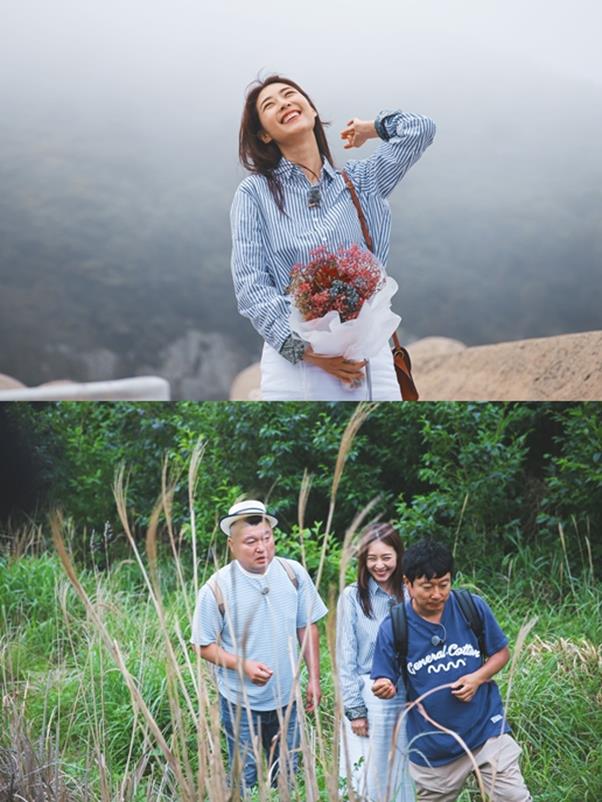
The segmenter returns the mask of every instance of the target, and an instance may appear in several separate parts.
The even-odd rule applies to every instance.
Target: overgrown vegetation
[[[243,493],[267,499],[278,515],[283,531],[296,537],[298,492],[305,469],[312,475],[312,488],[307,507],[306,521],[326,523],[331,481],[341,437],[353,411],[353,404],[257,404],[224,403],[62,404],[6,405],[3,417],[19,432],[20,446],[15,446],[15,466],[19,452],[27,452],[36,478],[38,508],[29,514],[42,520],[46,511],[58,505],[77,525],[76,556],[81,560],[95,558],[97,565],[128,554],[111,492],[114,475],[121,462],[128,464],[130,517],[134,534],[143,535],[159,490],[163,459],[168,453],[171,474],[175,477],[172,517],[184,540],[190,537],[186,480],[189,458],[199,437],[206,445],[194,503],[200,550],[210,550],[217,516]],[[594,566],[602,563],[602,407],[598,404],[503,404],[439,403],[412,405],[382,405],[372,413],[351,444],[340,486],[332,530],[339,542],[354,513],[378,495],[381,516],[397,523],[406,540],[428,533],[455,540],[457,553],[468,559],[499,560],[516,552],[517,545],[544,551],[558,540],[558,524],[565,526],[568,555],[582,560],[587,537]],[[20,512],[17,504],[10,514],[15,522]]]
[[[593,568],[600,543],[596,449],[599,415],[593,405],[543,408],[520,405],[415,405],[393,427],[391,410],[374,409],[353,438],[344,434],[352,412],[341,405],[281,406],[178,405],[164,409],[165,429],[152,427],[161,420],[160,407],[95,404],[19,410],[49,476],[47,504],[62,502],[67,515],[54,523],[56,553],[47,523],[33,523],[8,532],[0,562],[0,799],[124,802],[231,798],[224,784],[224,761],[210,672],[186,647],[196,589],[225,557],[223,537],[214,532],[215,517],[242,489],[264,495],[282,464],[283,478],[271,497],[285,523],[279,535],[278,552],[302,560],[318,582],[332,612],[339,587],[351,579],[353,531],[343,536],[354,515],[380,491],[381,499],[370,514],[392,515],[408,539],[429,531],[455,545],[459,572],[457,582],[485,595],[515,648],[522,625],[536,615],[537,622],[517,660],[507,709],[515,734],[524,748],[523,769],[535,802],[598,801],[602,795],[602,756],[598,745],[602,722],[602,588]],[[333,799],[337,785],[336,749],[339,712],[330,651],[334,622],[331,617],[322,628],[323,705],[318,716],[304,718],[304,769],[290,799]],[[261,476],[261,432],[270,432],[279,458]],[[113,495],[114,470],[126,457],[129,468],[117,486],[121,515],[105,499]],[[305,466],[315,470],[307,505],[297,506]],[[200,434],[208,441],[196,472],[188,469]],[[271,792],[263,785],[256,799],[287,798],[288,789]],[[476,788],[463,794],[462,802],[481,799]],[[508,693],[509,671],[499,677],[504,695]],[[579,510],[571,508],[571,486],[578,495]],[[163,449],[171,456],[162,477]],[[253,459],[257,467],[257,484],[251,483]],[[129,477],[127,513],[122,498]],[[79,416],[78,432],[70,431]]]

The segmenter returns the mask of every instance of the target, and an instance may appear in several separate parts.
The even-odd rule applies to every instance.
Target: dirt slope
[[[602,400],[602,331],[591,332],[494,344],[467,348],[446,354],[418,353],[419,342],[409,349],[413,356],[415,379],[423,400]]]

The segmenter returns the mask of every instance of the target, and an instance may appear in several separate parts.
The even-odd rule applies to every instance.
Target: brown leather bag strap
[[[417,401],[419,395],[411,373],[411,360],[408,350],[401,345],[396,331],[392,334],[393,346],[392,352],[395,370],[401,393],[402,399]],[[357,192],[348,174],[343,170],[341,174],[349,191],[356,210],[366,245],[370,251],[374,252],[373,242]]]
[[[400,349],[404,348],[402,347],[396,331],[393,334],[391,340],[392,338],[393,344],[395,349]],[[411,367],[411,362],[410,364],[410,369]]]
[[[401,346],[396,331],[392,337],[394,345],[392,350],[394,365],[403,400],[416,401],[419,399],[419,394],[412,376],[411,369],[412,369],[411,360],[408,350],[405,347]]]
[[[369,230],[365,216],[355,188],[346,171],[342,169],[341,174],[350,193],[356,210],[366,245],[371,252],[374,252],[373,242]]]

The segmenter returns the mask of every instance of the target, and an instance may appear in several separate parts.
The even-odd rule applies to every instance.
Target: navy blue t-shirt
[[[414,611],[409,601],[405,603],[408,623],[408,696],[411,701],[440,685],[454,682],[461,677],[480,669],[481,663],[478,640],[466,621],[452,593],[445,605],[440,624],[425,620]],[[505,720],[500,692],[495,682],[490,680],[479,687],[471,702],[462,702],[453,696],[450,688],[444,688],[431,694],[422,703],[428,715],[440,725],[456,732],[473,751],[491,737],[511,731]],[[439,731],[425,719],[415,705],[407,714],[407,732],[411,761],[419,765],[428,766],[446,765],[465,754],[463,748],[452,736]],[[400,674],[398,659],[395,651],[392,624],[390,614],[382,623],[378,632],[371,674],[372,679],[386,677],[396,684]],[[473,595],[474,602],[483,615],[485,648],[491,656],[507,645],[508,640],[485,601]],[[435,646],[431,645],[433,636],[445,637],[444,643]]]

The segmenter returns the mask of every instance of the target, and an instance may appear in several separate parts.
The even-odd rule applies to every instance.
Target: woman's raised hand
[[[367,140],[378,136],[374,125],[374,121],[363,121],[357,118],[353,118],[347,123],[347,127],[341,132],[340,136],[345,142],[344,148],[349,149],[355,147],[361,147]]]
[[[363,369],[367,363],[366,359],[361,361],[347,359],[342,356],[328,356],[316,354],[311,347],[307,344],[303,358],[306,362],[316,365],[326,372],[352,387],[356,387],[360,385],[364,379],[364,374]]]

